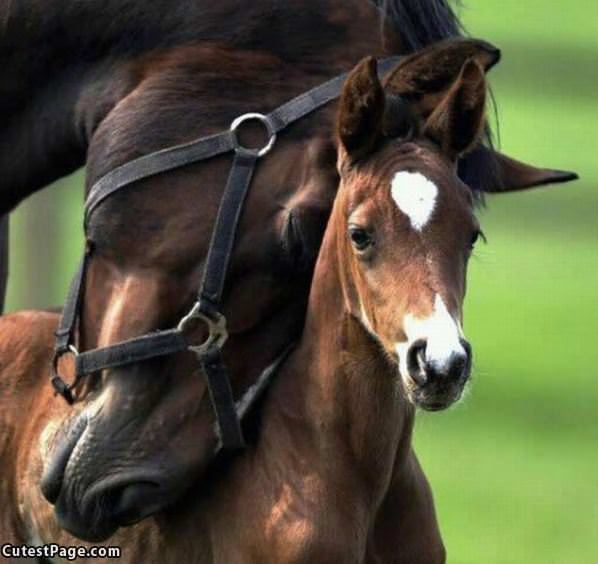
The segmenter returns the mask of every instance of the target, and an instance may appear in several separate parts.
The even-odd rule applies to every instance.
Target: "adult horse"
[[[379,14],[374,5],[356,2],[283,3],[255,2],[240,16],[229,1],[214,6],[185,5],[176,10],[159,3],[138,17],[116,19],[105,4],[93,15],[90,2],[28,26],[44,40],[63,26],[69,39],[68,18],[111,18],[101,37],[76,34],[69,48],[89,40],[89,48],[74,50],[85,59],[53,85],[29,108],[14,102],[24,117],[4,138],[3,163],[15,167],[2,195],[7,208],[26,194],[36,182],[67,171],[87,149],[89,183],[129,159],[218,130],[235,116],[255,109],[264,111],[347,68],[364,55],[383,52],[380,38],[371,31],[378,26]],[[204,386],[192,355],[183,354],[105,372],[78,390],[76,407],[71,411],[34,380],[9,381],[3,400],[4,467],[11,478],[5,486],[10,506],[30,509],[1,515],[7,535],[22,539],[34,531],[46,538],[58,538],[55,526],[35,488],[17,488],[16,476],[24,476],[24,485],[38,483],[43,465],[51,475],[45,495],[57,504],[59,524],[83,538],[99,539],[128,524],[173,505],[200,478],[216,441]],[[243,216],[227,282],[225,302],[231,337],[225,350],[238,396],[302,326],[313,261],[336,189],[336,152],[329,132],[330,108],[302,120],[280,139],[275,150],[260,164]],[[87,228],[95,249],[86,280],[78,345],[83,351],[174,324],[189,306],[202,268],[217,203],[225,182],[227,158],[218,158],[144,181],[106,201]],[[388,3],[383,37],[390,48],[406,49],[455,31],[454,21],[443,3],[426,3]],[[415,57],[409,60],[389,88],[412,100],[414,109],[425,119],[454,81],[454,65],[442,63],[439,74],[430,73],[429,57]],[[568,179],[566,174],[529,167],[496,155],[496,174],[487,174],[487,151],[479,148],[462,172],[476,186],[517,188]],[[394,15],[425,14],[430,19],[416,22],[414,29],[393,35]],[[9,349],[23,337],[13,318],[4,322],[4,338]],[[497,51],[480,47],[489,67]],[[60,92],[60,99],[51,113],[46,103]],[[32,155],[27,168],[14,153]],[[34,9],[23,16],[25,23],[40,14]],[[29,332],[47,331],[50,320]],[[249,129],[248,138],[259,137],[259,131]],[[105,60],[99,54],[104,48],[111,55]],[[47,519],[38,524],[38,509]],[[51,133],[56,143],[44,143]],[[12,27],[15,42],[22,38]],[[42,452],[36,448],[42,436]]]

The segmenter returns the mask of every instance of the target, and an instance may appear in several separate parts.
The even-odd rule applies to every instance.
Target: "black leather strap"
[[[253,385],[249,387],[235,404],[235,410],[238,421],[243,422],[249,414],[251,410],[263,396],[281,366],[295,347],[297,343],[293,343],[279,353],[272,363],[263,370]],[[215,450],[216,453],[223,449],[223,444],[222,437],[219,437],[219,442]]]
[[[69,350],[75,330],[80,302],[82,295],[89,254],[85,252],[77,271],[70,284],[66,300],[62,311],[62,315],[57,329],[55,333],[56,338],[55,345],[55,353],[59,355],[63,354]]]
[[[105,175],[92,186],[87,197],[85,208],[85,224],[87,224],[91,215],[100,203],[117,191],[138,181],[146,178],[219,155],[229,152],[233,149],[234,136],[229,130],[187,143],[168,148],[146,155],[124,164]]]
[[[76,373],[77,377],[116,367],[144,361],[157,357],[184,351],[190,346],[182,332],[177,329],[173,329],[149,334],[113,345],[80,353],[75,358]]]
[[[72,348],[76,327],[80,302],[82,298],[84,283],[89,255],[87,247],[77,271],[70,284],[67,296],[57,330],[55,332],[55,346],[51,370],[51,383],[56,393],[60,395],[71,405],[74,401],[72,389],[77,382],[80,376],[76,372],[75,379],[72,385],[66,383],[59,373],[59,362],[61,357],[68,352],[77,353],[76,349]]]
[[[216,415],[219,438],[225,448],[231,450],[239,449],[245,447],[245,442],[238,417],[235,408],[235,404],[229,380],[220,349],[212,347],[207,353],[198,358],[207,379],[207,383],[212,405]]]
[[[243,206],[258,158],[254,156],[236,154],[221,201],[210,244],[202,281],[199,292],[199,297],[202,313],[209,316],[214,314],[214,310],[219,311],[226,276]]]

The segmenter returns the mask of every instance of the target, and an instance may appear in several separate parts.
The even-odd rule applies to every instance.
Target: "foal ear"
[[[337,119],[336,133],[345,155],[341,154],[340,158],[347,157],[352,162],[356,161],[370,153],[381,138],[385,103],[385,94],[378,77],[376,60],[370,56],[360,62],[351,72],[346,81],[341,95]]]
[[[485,104],[487,88],[484,70],[476,60],[470,59],[464,63],[459,75],[446,94],[429,117],[424,126],[423,133],[438,144],[446,155],[455,160],[473,147],[478,142],[485,123]]]

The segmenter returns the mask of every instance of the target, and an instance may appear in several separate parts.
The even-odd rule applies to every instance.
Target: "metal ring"
[[[248,156],[261,157],[270,152],[274,145],[277,137],[276,131],[274,125],[268,116],[260,113],[253,112],[244,114],[236,118],[230,125],[230,130],[233,135],[233,149],[239,154]],[[237,134],[238,128],[245,122],[251,120],[258,120],[265,128],[269,138],[267,144],[261,148],[249,148],[240,144]]]
[[[68,348],[64,349],[59,352],[55,353],[53,361],[54,366],[56,367],[58,366],[58,362],[64,355],[71,354],[75,358],[80,355],[75,346],[69,343]]]
[[[79,354],[78,350],[72,345],[68,345],[68,348],[59,352],[55,353],[52,362],[52,373],[51,382],[55,392],[63,397],[70,406],[74,403],[74,397],[72,391],[77,382],[77,377],[75,377],[75,381],[71,384],[67,384],[60,375],[58,369],[59,360],[66,354],[72,354],[75,359]]]
[[[228,338],[228,334],[226,324],[226,318],[221,314],[216,312],[213,318],[206,315],[201,311],[201,303],[197,301],[187,315],[182,318],[177,327],[177,330],[184,333],[190,323],[194,320],[202,320],[207,326],[209,331],[209,335],[203,343],[197,345],[189,344],[188,349],[199,356],[203,356],[214,346],[221,350]]]

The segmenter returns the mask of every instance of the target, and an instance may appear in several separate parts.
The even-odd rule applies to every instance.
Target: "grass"
[[[472,2],[463,14],[469,31],[502,47],[503,61],[490,75],[500,111],[502,149],[515,157],[538,164],[577,171],[583,179],[574,184],[490,198],[481,219],[490,244],[480,246],[471,266],[465,319],[467,333],[475,348],[476,376],[469,397],[460,407],[443,414],[420,415],[417,426],[416,447],[435,493],[440,520],[451,564],[593,564],[598,561],[598,379],[595,368],[598,364],[598,314],[596,308],[598,278],[598,160],[593,139],[598,135],[598,113],[595,108],[598,14],[593,3],[577,0],[566,2],[503,0],[492,2]],[[80,206],[65,213],[62,204],[80,185],[79,177],[62,183],[52,196],[14,214],[13,256],[9,308],[62,303],[69,273],[74,271],[80,249]],[[46,256],[24,236],[40,228],[39,241],[61,239],[63,253]],[[43,225],[49,206],[60,220]],[[22,260],[27,256],[37,256],[37,260]],[[50,275],[41,280],[40,272]]]

